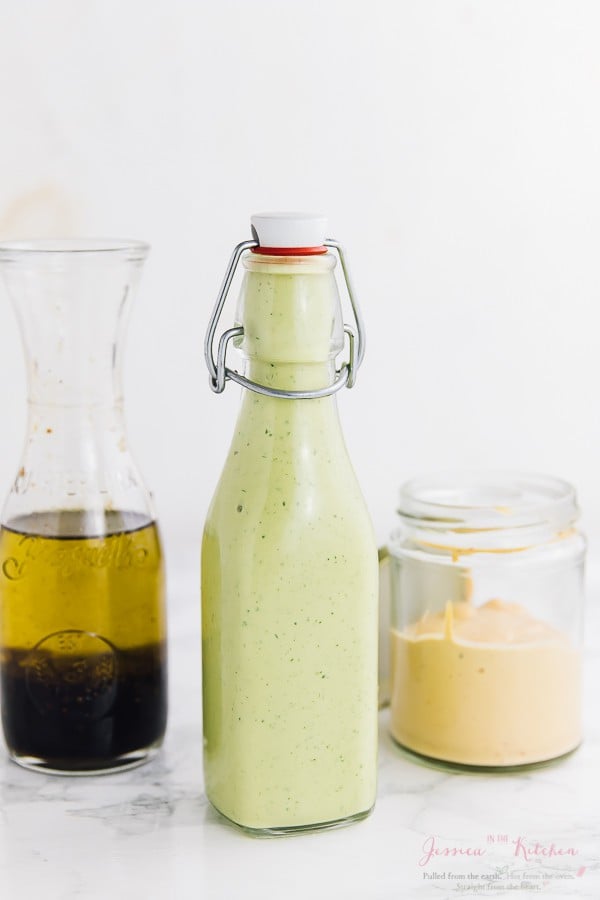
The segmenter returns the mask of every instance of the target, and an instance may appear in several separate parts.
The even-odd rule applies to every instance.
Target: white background
[[[458,844],[482,841],[488,833],[523,833],[565,846],[576,840],[582,862],[595,869],[569,885],[569,896],[597,897],[598,808],[597,615],[589,617],[586,740],[578,754],[556,769],[502,779],[444,775],[398,758],[382,725],[379,801],[374,815],[361,827],[283,842],[250,842],[218,824],[201,796],[198,559],[203,522],[234,427],[240,389],[231,385],[220,398],[209,392],[202,348],[206,325],[232,246],[249,236],[249,213],[265,209],[316,209],[329,214],[330,233],[346,245],[368,328],[368,352],[356,387],[339,398],[347,441],[381,542],[393,526],[396,490],[407,477],[443,467],[514,467],[564,476],[578,486],[593,557],[600,565],[600,354],[600,3],[587,0],[154,0],[0,0],[0,237],[104,235],[147,239],[153,246],[131,321],[126,356],[125,388],[131,445],[154,495],[167,544],[171,610],[173,711],[165,751],[152,766],[110,779],[37,779],[1,758],[0,894],[41,891],[48,900],[126,894],[132,898],[267,896],[394,899],[433,896],[415,865],[428,832]],[[25,371],[14,312],[0,287],[0,493],[7,491],[17,469],[25,430]],[[598,577],[591,584],[595,608],[600,594]]]
[[[128,335],[125,388],[131,445],[154,495],[168,546],[171,575],[195,562],[203,521],[233,429],[240,393],[233,385],[219,398],[208,390],[202,347],[205,327],[231,248],[249,235],[249,214],[264,209],[317,209],[329,214],[331,234],[345,243],[368,327],[368,353],[356,387],[339,400],[347,441],[381,541],[393,525],[396,487],[411,475],[446,467],[516,467],[564,476],[577,485],[593,550],[600,555],[600,426],[597,403],[600,281],[600,4],[573,0],[454,0],[399,2],[341,0],[185,2],[181,0],[2,0],[0,36],[0,237],[107,235],[148,239],[152,246]],[[24,364],[14,314],[3,291],[0,295],[0,487],[7,491],[18,465],[25,424]]]

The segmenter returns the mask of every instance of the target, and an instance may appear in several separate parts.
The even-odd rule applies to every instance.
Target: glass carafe
[[[77,773],[112,770],[139,764],[150,757],[162,741],[166,722],[166,627],[162,551],[151,501],[130,453],[126,438],[121,382],[123,340],[132,299],[148,249],[144,243],[111,241],[31,241],[0,244],[0,271],[18,316],[27,364],[28,394],[28,426],[21,464],[3,509],[0,537],[0,672],[4,736],[12,759],[26,767]]]

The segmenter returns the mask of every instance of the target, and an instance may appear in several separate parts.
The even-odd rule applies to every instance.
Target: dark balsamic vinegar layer
[[[3,652],[0,668],[0,683],[2,695],[2,720],[7,747],[13,756],[44,760],[45,767],[77,771],[93,770],[118,765],[119,758],[159,743],[166,728],[167,706],[166,663],[164,645],[153,645],[134,649],[118,650],[113,648],[108,671],[106,658],[87,659],[79,672],[71,670],[67,679],[52,677],[53,661],[38,650],[33,661],[31,651],[13,650]]]

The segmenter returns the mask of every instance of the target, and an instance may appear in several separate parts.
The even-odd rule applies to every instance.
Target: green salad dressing
[[[245,391],[235,434],[206,522],[202,552],[203,699],[206,791],[215,808],[245,828],[272,831],[324,826],[367,814],[375,800],[377,733],[377,554],[371,523],[345,448],[334,395],[322,399],[286,400]],[[267,257],[250,254],[245,260],[246,271],[238,316],[245,329],[241,348],[248,361],[248,377],[272,387],[295,390],[321,388],[334,380],[333,358],[342,344],[341,316],[331,254],[308,257]]]

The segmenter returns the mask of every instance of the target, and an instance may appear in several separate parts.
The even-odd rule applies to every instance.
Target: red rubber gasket
[[[251,252],[261,255],[284,256],[301,256],[318,255],[327,253],[327,247],[323,246],[307,247],[265,247],[261,245],[251,248]]]

